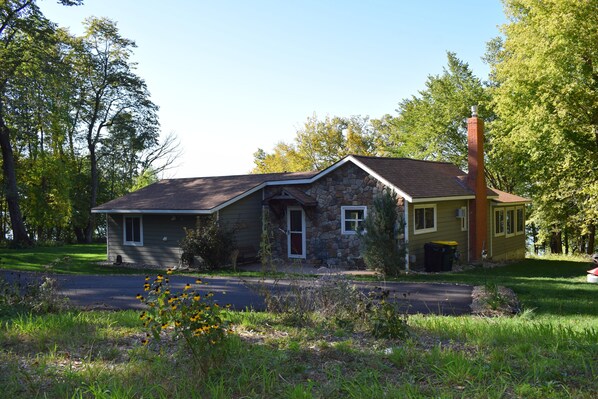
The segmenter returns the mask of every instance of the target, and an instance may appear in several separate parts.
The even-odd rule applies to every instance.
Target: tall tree
[[[368,117],[354,116],[348,118],[334,117],[327,117],[320,121],[315,114],[308,118],[303,127],[297,131],[296,136],[292,144],[282,142],[277,144],[272,153],[268,154],[260,148],[254,155],[254,162],[256,166],[252,172],[259,173],[305,171],[323,169],[345,156],[350,154],[361,155],[376,155],[377,137]]]
[[[487,120],[493,118],[488,106],[489,97],[481,80],[474,75],[468,64],[458,59],[454,53],[447,52],[448,64],[441,75],[429,75],[425,84],[426,88],[415,95],[400,102],[397,110],[398,117],[385,121],[389,130],[387,134],[387,151],[392,155],[450,162],[466,168],[467,150],[467,119],[471,114],[470,105],[480,105],[480,116]]]
[[[14,155],[11,140],[12,133],[5,117],[7,102],[6,94],[10,89],[14,79],[21,69],[27,68],[30,62],[37,57],[37,50],[45,44],[54,27],[41,13],[34,0],[5,0],[0,5],[0,126],[0,145],[2,152],[4,189],[12,226],[13,240],[18,243],[31,243],[24,225],[19,202],[19,190],[16,176]],[[82,0],[60,0],[63,5],[73,5],[80,4]]]
[[[598,2],[591,0],[504,0],[508,23],[502,27],[504,40],[492,42],[491,57],[492,77],[495,81],[494,96],[498,120],[494,127],[497,149],[519,161],[511,164],[529,183],[529,191],[533,196],[535,208],[535,220],[545,238],[551,241],[555,252],[560,252],[560,240],[571,229],[576,229],[581,249],[589,252],[595,250],[595,228],[598,221],[598,45]]]
[[[90,185],[88,206],[83,212],[87,217],[86,223],[76,227],[76,233],[79,241],[91,242],[96,219],[90,210],[97,205],[101,177],[99,166],[101,159],[119,150],[122,157],[134,158],[133,152],[156,145],[158,141],[158,133],[157,107],[151,100],[145,81],[134,73],[135,65],[131,60],[132,51],[136,46],[133,41],[121,36],[115,23],[107,18],[91,18],[86,21],[86,33],[81,39],[79,50],[79,58],[76,66],[80,79],[79,108],[77,112],[83,126],[83,132],[89,163],[89,173]]]

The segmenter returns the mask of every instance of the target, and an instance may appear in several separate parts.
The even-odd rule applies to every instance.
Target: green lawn
[[[4,248],[0,249],[0,268],[20,271],[43,272],[50,271],[54,273],[79,274],[130,274],[143,273],[144,271],[130,269],[119,267],[114,267],[98,264],[98,262],[103,262],[107,260],[105,244],[85,244],[83,245],[68,245],[52,247],[35,247],[20,249],[12,249]]]
[[[586,283],[586,271],[590,269],[590,263],[581,259],[567,260],[533,259],[527,259],[506,266],[487,269],[479,268],[457,273],[443,273],[428,275],[408,275],[398,279],[402,281],[422,281],[445,282],[478,285],[483,285],[487,283],[506,286],[514,290],[526,309],[533,309],[536,314],[555,315],[563,315],[598,316],[598,286]]]
[[[517,293],[525,311],[517,316],[492,318],[469,316],[452,317],[415,315],[408,318],[410,336],[406,339],[375,339],[363,331],[330,319],[314,317],[308,324],[297,324],[278,314],[251,312],[234,312],[230,314],[236,330],[219,353],[200,364],[193,363],[184,348],[172,341],[161,349],[141,346],[140,341],[145,335],[138,312],[71,311],[40,315],[7,313],[0,316],[0,384],[6,397],[17,398],[46,397],[78,398],[428,398],[598,398],[598,286],[585,283],[587,261],[530,259],[509,266],[491,269],[475,269],[461,273],[403,276],[401,280],[506,285]]]

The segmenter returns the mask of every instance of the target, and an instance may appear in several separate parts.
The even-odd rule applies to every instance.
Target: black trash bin
[[[454,241],[435,241],[424,244],[425,256],[425,271],[430,272],[451,271],[454,257],[457,249],[458,243]]]
[[[444,253],[443,255],[444,248],[440,245],[430,242],[424,244],[424,263],[426,272],[441,272],[442,268]]]

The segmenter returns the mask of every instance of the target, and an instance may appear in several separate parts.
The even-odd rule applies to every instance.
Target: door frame
[[[287,209],[287,254],[288,258],[302,259],[306,259],[306,227],[305,212],[302,207],[296,206],[288,206]],[[302,228],[301,232],[302,238],[302,249],[301,254],[291,254],[291,233],[299,233],[299,231],[295,231],[291,232],[291,211],[301,211],[301,220]]]

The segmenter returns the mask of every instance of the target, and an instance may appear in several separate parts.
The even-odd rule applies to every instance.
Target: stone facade
[[[341,234],[341,206],[367,206],[368,215],[372,210],[373,198],[381,194],[386,187],[377,180],[352,163],[347,163],[312,184],[293,186],[316,200],[318,205],[314,207],[304,207],[306,231],[306,252],[305,261],[311,264],[348,268],[360,268],[364,267],[360,254],[360,247],[359,236],[354,234]],[[284,261],[288,260],[287,237],[285,233],[287,226],[286,206],[300,206],[298,202],[284,200],[284,204],[273,204],[269,209],[274,238],[273,249],[273,257]],[[281,191],[284,187],[266,187],[265,197],[267,198]],[[399,212],[403,212],[403,199],[399,198],[398,207]]]

